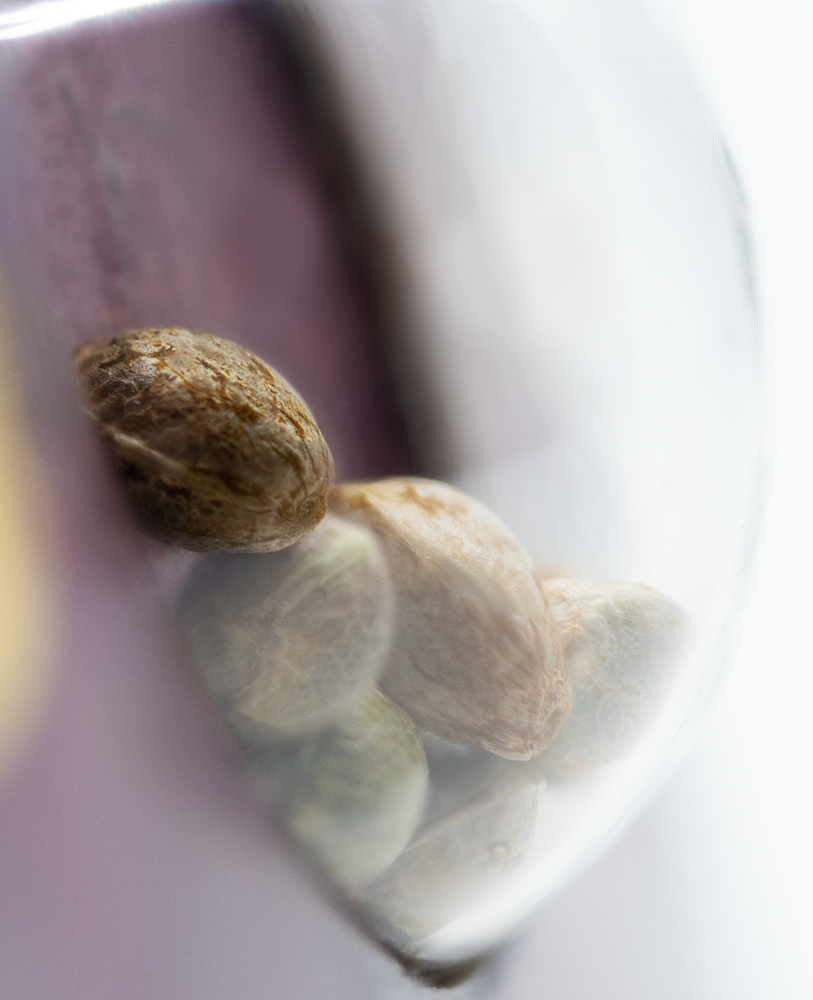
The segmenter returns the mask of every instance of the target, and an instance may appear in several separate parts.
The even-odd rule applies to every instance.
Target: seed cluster
[[[306,404],[283,378],[248,350],[226,340],[182,329],[152,328],[82,345],[75,356],[86,403],[142,524],[164,541],[202,552],[178,598],[178,618],[203,683],[226,723],[247,753],[257,782],[293,839],[327,877],[354,902],[377,936],[404,952],[470,907],[525,858],[531,847],[546,781],[572,780],[616,758],[636,739],[678,659],[687,628],[686,615],[667,598],[641,585],[543,577],[508,528],[489,509],[448,484],[410,477],[334,486],[331,454]]]

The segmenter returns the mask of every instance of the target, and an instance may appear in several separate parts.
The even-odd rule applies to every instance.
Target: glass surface
[[[32,822],[54,824],[11,895],[32,922],[79,891],[112,914],[122,896],[151,956],[165,933],[175,936],[176,954],[152,974],[162,989],[173,979],[163,968],[193,968],[197,996],[220,996],[230,981],[273,982],[286,920],[308,945],[345,940],[299,881],[285,910],[276,898],[282,864],[302,862],[331,899],[373,936],[419,962],[454,966],[493,947],[581,870],[639,809],[674,762],[719,667],[738,601],[755,525],[760,421],[753,295],[742,196],[723,145],[675,55],[631,5],[584,0],[363,0],[314,3],[181,5],[18,37],[0,32],[3,263],[24,349],[23,375],[51,482],[68,581],[63,585],[62,694],[11,797],[3,835],[10,848],[25,842]],[[427,894],[346,865],[332,882],[296,840],[308,838],[288,806],[313,739],[276,742],[249,728],[235,734],[248,749],[254,793],[245,793],[244,764],[202,689],[172,609],[210,557],[180,554],[138,533],[79,408],[70,370],[71,345],[159,322],[209,330],[250,347],[289,378],[311,406],[335,455],[338,481],[421,474],[448,481],[489,506],[517,536],[544,578],[630,582],[655,588],[687,613],[691,638],[619,754],[566,781],[541,758],[517,762],[422,731],[431,791],[399,853],[428,846],[416,868]],[[80,843],[98,843],[102,866],[83,880],[36,881],[43,858],[74,857]],[[183,915],[202,884],[208,932]],[[95,957],[84,942],[69,963],[78,984]],[[269,809],[293,852],[265,841]],[[109,879],[119,852],[131,851],[131,874]],[[513,798],[504,793],[518,774],[534,776]],[[231,933],[240,939],[226,958],[217,944]]]
[[[491,506],[516,533],[546,575],[643,582],[675,600],[690,615],[693,642],[627,751],[575,781],[548,780],[524,861],[498,880],[485,880],[481,898],[438,920],[436,930],[411,943],[426,959],[461,959],[491,945],[525,913],[563,885],[633,813],[676,751],[713,678],[737,598],[754,528],[759,418],[754,310],[743,204],[727,152],[678,61],[632,6],[596,3],[417,3],[395,21],[380,4],[336,4],[320,10],[378,196],[393,220],[408,290],[404,301],[413,359],[434,387],[432,457],[453,482]]]

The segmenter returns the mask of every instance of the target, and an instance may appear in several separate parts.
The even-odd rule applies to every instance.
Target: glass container
[[[674,767],[719,668],[740,597],[756,523],[760,421],[754,301],[743,196],[723,142],[678,57],[633,5],[603,0],[304,0],[298,3],[32,4],[0,11],[0,240],[29,416],[49,486],[59,620],[54,689],[41,725],[4,790],[3,855],[23,858],[4,891],[21,946],[6,972],[10,996],[57,983],[66,998],[118,982],[121,997],[162,995],[179,984],[199,998],[254,994],[286,982],[289,996],[385,996],[399,977],[367,944],[370,937],[433,982],[491,951],[615,838]],[[359,888],[325,875],[287,812],[302,745],[270,749],[262,736],[230,733],[203,688],[175,611],[178,595],[209,557],[178,552],[140,534],[80,407],[69,352],[82,341],[153,324],[204,329],[248,346],[285,375],[308,401],[334,452],[338,481],[419,475],[446,481],[487,505],[521,541],[539,578],[610,581],[650,586],[683,610],[688,624],[679,655],[611,755],[566,776],[549,756],[515,762],[421,731],[430,795],[394,870]],[[32,967],[33,926],[46,959]],[[520,773],[523,792],[505,797]],[[126,971],[150,969],[136,985]]]

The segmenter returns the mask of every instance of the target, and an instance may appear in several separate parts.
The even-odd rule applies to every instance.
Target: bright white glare
[[[144,8],[166,4],[170,0],[43,0],[43,2],[27,4],[0,13],[0,41],[23,38],[70,26],[99,17],[108,16]]]

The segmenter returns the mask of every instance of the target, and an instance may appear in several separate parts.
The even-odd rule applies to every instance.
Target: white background
[[[576,885],[544,911],[507,966],[506,996],[514,1000],[797,1000],[813,998],[813,677],[810,632],[813,621],[813,325],[810,302],[813,264],[813,8],[803,0],[640,0],[687,57],[699,89],[715,112],[741,175],[750,209],[760,305],[767,410],[766,449],[769,479],[750,592],[726,675],[702,723],[693,751],[654,805],[630,833]]]

